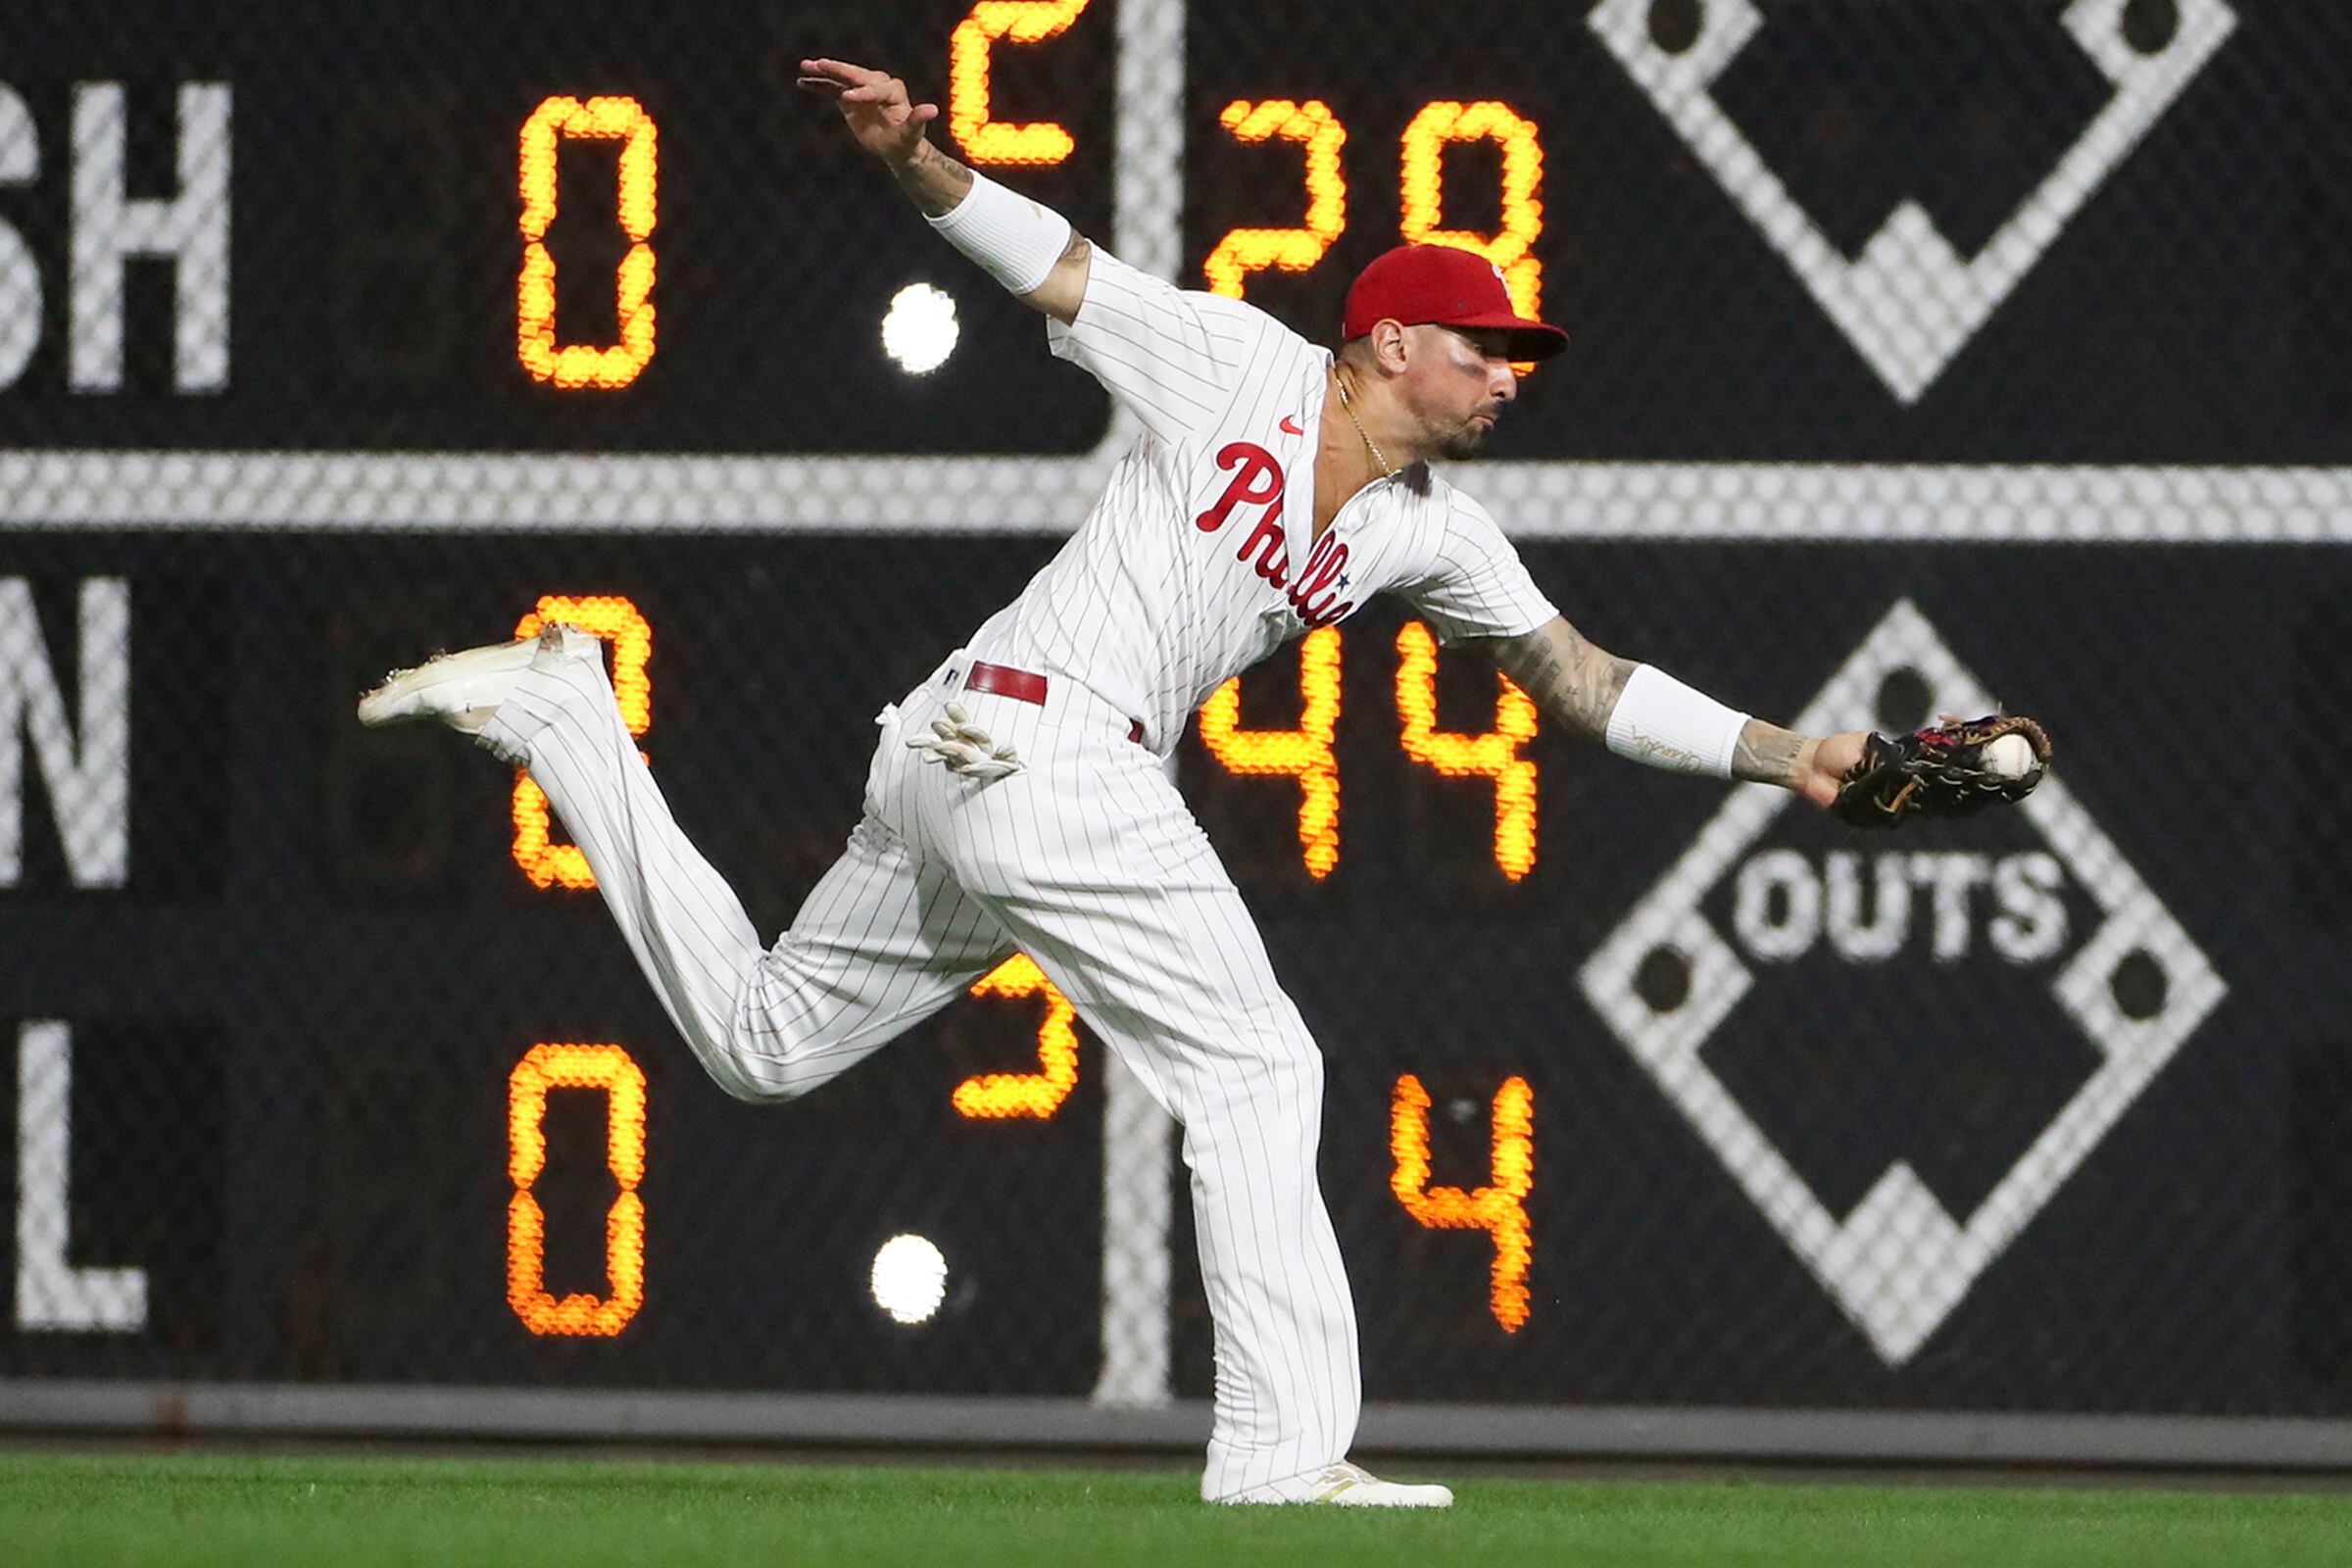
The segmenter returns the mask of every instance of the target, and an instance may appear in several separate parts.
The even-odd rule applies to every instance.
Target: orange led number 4
[[[510,1175],[514,1191],[509,1206],[508,1298],[516,1316],[534,1336],[617,1336],[642,1306],[645,1288],[645,1207],[637,1190],[646,1172],[646,1086],[644,1076],[626,1051],[617,1045],[540,1043],[527,1052],[511,1074],[509,1114]],[[606,1258],[610,1295],[602,1298],[582,1292],[556,1298],[545,1287],[545,1215],[532,1191],[548,1157],[544,1127],[547,1095],[555,1089],[601,1090],[608,1100],[607,1162],[619,1190],[609,1211],[606,1229]]]
[[[523,123],[519,136],[520,233],[524,244],[517,289],[517,355],[532,377],[565,389],[626,387],[639,375],[656,352],[655,311],[651,298],[657,266],[650,239],[656,223],[659,175],[656,124],[633,97],[546,98]],[[619,341],[612,345],[559,344],[556,316],[556,262],[544,241],[557,215],[559,148],[565,138],[620,141],[617,177],[618,219],[630,242],[614,275]]]
[[[539,598],[536,609],[517,621],[516,638],[535,637],[548,622],[570,623],[612,645],[613,691],[629,733],[642,736],[650,726],[652,686],[648,669],[652,647],[652,626],[629,599],[620,596],[546,596]],[[553,842],[551,809],[545,792],[519,768],[513,791],[514,859],[535,886],[584,890],[596,887],[595,875],[577,846]]]
[[[992,51],[997,42],[1035,43],[1063,32],[1084,13],[1089,0],[981,0],[954,29],[950,46],[949,128],[972,164],[1058,165],[1074,151],[1075,139],[1057,122],[1004,123],[992,119]]]
[[[1310,632],[1301,643],[1299,673],[1302,717],[1297,730],[1248,730],[1240,728],[1240,676],[1225,681],[1200,708],[1200,736],[1213,757],[1232,773],[1249,776],[1293,776],[1298,780],[1301,796],[1297,827],[1306,870],[1317,880],[1327,876],[1338,862],[1341,845],[1339,821],[1340,784],[1334,742],[1341,708],[1342,645],[1339,628],[1326,626]]]
[[[1506,676],[1500,676],[1494,730],[1474,735],[1435,729],[1437,644],[1429,628],[1415,620],[1398,630],[1396,697],[1401,727],[1401,743],[1408,756],[1446,776],[1485,776],[1494,780],[1495,815],[1493,857],[1511,881],[1523,879],[1537,862],[1538,763],[1519,753],[1538,733],[1537,706]]]
[[[1036,1073],[992,1073],[964,1079],[952,1094],[953,1106],[964,1116],[976,1119],[1051,1118],[1075,1087],[1078,1075],[1078,1049],[1074,1008],[1027,955],[1015,955],[971,987],[972,997],[1021,998],[1043,994],[1047,1012],[1037,1031],[1039,1069]]]
[[[1248,227],[1232,229],[1222,237],[1203,266],[1211,292],[1227,297],[1242,298],[1248,273],[1272,268],[1301,272],[1317,265],[1345,227],[1347,187],[1342,162],[1346,130],[1328,107],[1319,101],[1271,100],[1262,102],[1236,101],[1227,105],[1219,118],[1224,127],[1243,142],[1258,142],[1276,137],[1304,144],[1307,199],[1303,228]]]
[[[1491,1132],[1491,1184],[1470,1192],[1454,1187],[1430,1187],[1429,1095],[1417,1077],[1406,1073],[1396,1081],[1392,1109],[1393,1192],[1409,1215],[1424,1227],[1484,1229],[1491,1234],[1494,1246],[1490,1294],[1492,1312],[1504,1331],[1514,1333],[1529,1319],[1530,1296],[1527,1282],[1532,1256],[1532,1235],[1524,1201],[1533,1185],[1533,1095],[1525,1078],[1507,1078],[1493,1099]]]

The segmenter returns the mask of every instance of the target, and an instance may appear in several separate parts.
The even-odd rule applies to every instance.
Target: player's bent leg
[[[679,828],[618,711],[597,640],[571,627],[551,626],[537,638],[451,655],[395,674],[362,703],[362,719],[372,724],[431,718],[465,731],[504,760],[528,768],[588,863],[625,941],[674,1024],[710,1076],[732,1097],[750,1101],[789,1100],[819,1086],[953,998],[1010,951],[1001,931],[940,877],[921,878],[893,833],[869,815],[773,951],[764,950],[739,900]]]
[[[841,858],[812,890],[789,928],[760,962],[739,1008],[732,1050],[736,1069],[767,1098],[793,1098],[828,1081],[950,1003],[1015,951],[1009,938],[979,902],[968,897],[942,866],[917,864],[896,833],[870,811],[859,823]]]

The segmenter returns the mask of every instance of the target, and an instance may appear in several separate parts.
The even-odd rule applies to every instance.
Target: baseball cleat
[[[1415,1508],[1444,1508],[1452,1506],[1453,1494],[1443,1485],[1410,1485],[1381,1481],[1353,1463],[1343,1461],[1301,1476],[1250,1489],[1220,1501],[1237,1505],[1275,1504],[1319,1504],[1339,1506]]]
[[[415,668],[396,669],[358,702],[360,722],[369,726],[432,719],[468,734],[478,733],[543,650],[554,655],[565,651],[564,634],[585,638],[576,629],[552,623],[534,637],[434,657]]]

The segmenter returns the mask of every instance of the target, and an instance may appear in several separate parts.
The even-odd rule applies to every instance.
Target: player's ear
[[[1412,335],[1421,328],[1408,328],[1392,318],[1385,318],[1374,324],[1369,335],[1375,360],[1380,369],[1389,374],[1401,374],[1405,370],[1413,346]]]

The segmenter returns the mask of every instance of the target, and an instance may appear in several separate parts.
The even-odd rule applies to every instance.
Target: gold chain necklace
[[[1369,453],[1380,469],[1384,479],[1394,477],[1396,471],[1353,412],[1347,379],[1335,371],[1335,379],[1343,412],[1357,430]]]

